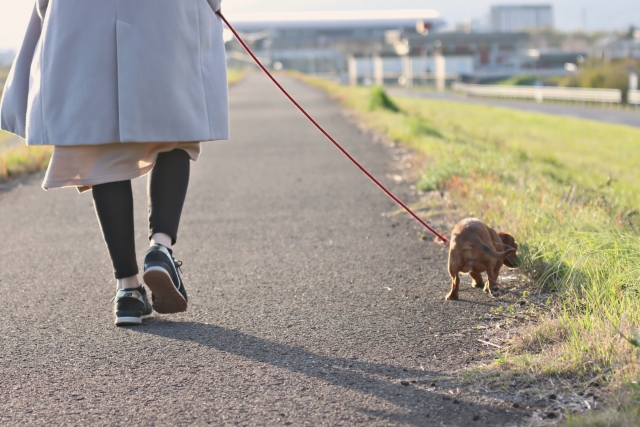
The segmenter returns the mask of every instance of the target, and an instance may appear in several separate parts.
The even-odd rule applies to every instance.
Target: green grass
[[[235,84],[241,81],[244,77],[246,73],[244,69],[240,68],[232,68],[228,69],[228,82],[230,85]]]
[[[381,106],[372,109],[370,89],[346,87],[304,78],[309,82],[321,87],[357,113],[365,125],[413,148],[427,163],[417,182],[419,189],[445,191],[453,202],[455,217],[476,216],[499,228],[513,232],[520,244],[520,260],[525,273],[538,283],[538,288],[551,293],[549,312],[520,339],[513,343],[508,357],[504,356],[489,369],[500,375],[506,372],[536,380],[555,377],[579,383],[596,377],[612,391],[624,390],[623,384],[640,379],[639,351],[626,338],[640,330],[640,171],[640,130],[634,128],[463,103],[403,98],[388,99],[399,111]],[[632,425],[623,420],[633,418],[633,405],[619,403],[619,408],[610,408],[608,417],[618,416],[618,425]],[[630,386],[618,402],[636,402],[639,392]],[[595,420],[574,418],[575,425],[604,425]]]
[[[53,148],[54,147],[29,147],[22,145],[14,147],[0,149],[0,182],[6,182],[47,168]]]
[[[524,75],[521,76],[517,76],[506,79],[501,81],[497,83],[498,85],[509,86],[530,86],[541,80],[537,76]]]
[[[496,83],[496,84],[504,86],[530,86],[534,85],[539,82],[546,86],[557,86],[563,78],[559,76],[552,76],[542,77],[527,75],[520,75],[503,80]]]

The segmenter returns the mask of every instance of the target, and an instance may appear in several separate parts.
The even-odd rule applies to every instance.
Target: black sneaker
[[[150,289],[152,293],[152,300],[153,308],[156,312],[164,314],[182,312],[186,311],[188,306],[187,302],[188,300],[185,288],[180,277],[179,270],[182,263],[177,261],[173,258],[171,250],[161,245],[154,245],[146,252],[144,260],[144,271],[143,278],[144,282]]]
[[[150,317],[153,313],[152,307],[148,299],[145,287],[141,286],[138,288],[119,290],[113,300],[115,303],[115,314],[116,318],[115,323],[117,326],[132,325],[140,325],[143,319]]]

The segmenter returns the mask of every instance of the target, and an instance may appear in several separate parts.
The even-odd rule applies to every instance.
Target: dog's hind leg
[[[497,279],[495,264],[488,267],[487,270],[488,281],[485,286],[484,291],[489,293],[491,296],[496,297],[500,296],[500,290],[498,286]]]
[[[475,288],[482,288],[484,285],[484,281],[482,275],[482,273],[476,272],[470,272],[469,274],[473,281],[471,285]]]
[[[449,271],[452,279],[452,285],[451,292],[446,296],[446,300],[458,300],[459,296],[458,295],[459,290],[460,280],[458,272]]]

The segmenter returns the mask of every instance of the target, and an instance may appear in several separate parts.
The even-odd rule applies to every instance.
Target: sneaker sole
[[[118,326],[137,325],[141,325],[142,323],[142,318],[138,317],[116,317],[115,325]]]
[[[188,306],[187,302],[182,295],[176,288],[166,270],[160,267],[151,267],[143,273],[143,281],[150,289],[154,296],[152,304],[154,311],[163,314],[179,313],[187,310]]]

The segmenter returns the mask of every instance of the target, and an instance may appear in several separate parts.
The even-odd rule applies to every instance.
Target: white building
[[[605,38],[598,43],[596,47],[596,56],[607,60],[629,58],[640,59],[640,29],[632,28],[626,37],[611,37]]]
[[[497,32],[517,32],[542,29],[553,28],[553,10],[551,5],[498,5],[491,8],[491,21],[492,31]]]
[[[402,53],[406,46],[406,38],[411,35],[420,35],[435,31],[445,25],[438,12],[434,10],[383,10],[381,11],[333,11],[245,14],[235,14],[229,13],[227,17],[237,30],[241,31],[256,53],[265,63],[286,69],[292,69],[312,73],[346,73],[348,56],[394,56],[411,54],[411,52]],[[248,60],[236,42],[231,42],[226,45],[229,56],[236,61]],[[395,44],[388,44],[386,39],[391,35],[395,35]]]

